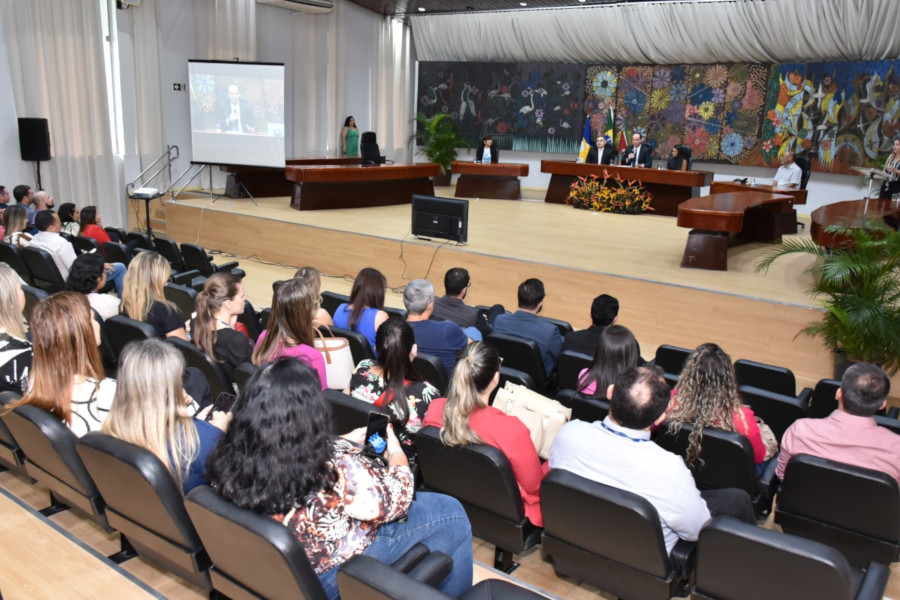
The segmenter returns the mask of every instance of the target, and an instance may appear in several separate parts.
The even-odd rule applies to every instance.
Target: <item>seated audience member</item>
[[[671,392],[657,367],[631,367],[619,375],[609,394],[611,406],[609,415],[601,422],[571,421],[561,428],[551,447],[549,461],[550,469],[563,469],[585,478],[642,496],[655,507],[660,517],[666,548],[670,553],[679,538],[695,542],[703,525],[713,516],[728,514],[750,523],[756,523],[750,498],[744,490],[731,489],[698,491],[690,472],[680,457],[651,442],[650,428],[663,422]]]
[[[611,325],[605,328],[598,339],[591,366],[579,373],[577,390],[583,395],[598,398],[607,398],[607,389],[615,382],[619,374],[631,367],[638,366],[640,360],[638,344],[632,333],[625,326]]]
[[[33,193],[32,201],[31,205],[34,209],[36,213],[46,210],[52,210],[55,206],[55,202],[51,195],[47,192],[42,190]]]
[[[784,189],[798,189],[802,180],[802,171],[798,165],[794,162],[794,153],[790,151],[786,151],[782,158],[782,164],[777,171],[773,183],[773,187]]]
[[[535,526],[542,527],[543,523],[540,502],[540,484],[547,471],[547,464],[542,464],[532,441],[528,428],[516,417],[508,415],[489,405],[491,394],[499,383],[501,359],[496,349],[490,344],[483,342],[474,342],[463,350],[451,378],[447,398],[434,400],[429,407],[423,426],[440,426],[442,443],[451,446],[474,444],[487,444],[500,449],[509,461],[524,502],[526,516]]]
[[[690,424],[694,427],[689,439],[686,461],[689,466],[698,460],[701,447],[703,428],[709,427],[738,432],[749,440],[754,452],[754,459],[760,472],[765,461],[766,449],[752,409],[742,404],[731,358],[716,344],[708,343],[700,346],[687,358],[681,373],[668,415],[669,431],[674,433],[684,424]]]
[[[4,208],[9,205],[10,199],[10,193],[6,186],[0,185],[0,208]]]
[[[321,278],[318,270],[310,266],[302,267],[295,273],[294,278],[305,280],[312,288],[315,296],[321,303]],[[324,325],[329,326],[334,324],[331,315],[323,308],[319,306],[313,319],[313,323],[316,328]]]
[[[430,319],[434,306],[434,286],[425,279],[418,279],[410,282],[404,289],[403,299],[407,312],[407,319],[415,335],[415,341],[420,352],[437,357],[442,362],[449,377],[453,371],[459,351],[471,341],[455,323],[448,321],[436,321]]]
[[[615,322],[619,311],[619,303],[617,299],[607,294],[601,294],[592,301],[590,312],[592,324],[587,329],[569,332],[566,336],[563,343],[562,350],[574,351],[589,355],[593,355],[600,337],[604,329]]]
[[[472,340],[482,339],[474,337],[472,329],[479,332],[481,336],[489,334],[491,329],[490,323],[497,314],[501,314],[505,311],[499,303],[491,308],[488,315],[484,315],[479,309],[465,304],[464,301],[472,284],[467,270],[463,268],[452,268],[446,272],[444,280],[445,295],[435,300],[433,315],[443,320],[453,322],[460,326]]]
[[[888,429],[877,425],[874,416],[877,411],[885,407],[890,388],[890,381],[882,370],[873,364],[861,363],[851,366],[843,375],[840,387],[836,394],[838,406],[828,417],[821,419],[806,418],[798,420],[787,429],[782,439],[776,472],[777,476],[783,479],[786,466],[792,457],[799,454],[808,454],[887,473],[900,483],[900,437]]]
[[[182,376],[185,367],[182,355],[175,347],[155,338],[127,344],[118,363],[115,398],[102,428],[104,432],[130,443],[144,448],[155,454],[180,485],[185,494],[198,485],[206,485],[205,462],[230,422],[230,413],[215,412],[208,423],[204,418],[211,407],[200,413],[196,419],[188,415],[191,399],[183,389]]]
[[[5,232],[5,227],[3,224],[5,214],[7,206],[5,205],[0,205],[0,240],[5,240],[6,235]]]
[[[585,162],[587,164],[593,164],[612,165],[615,161],[617,154],[606,135],[597,135],[596,144],[589,149]]]
[[[498,315],[494,321],[492,332],[516,336],[534,340],[539,347],[546,374],[548,375],[555,370],[557,357],[561,351],[563,340],[558,328],[553,324],[536,316],[542,310],[545,294],[544,285],[540,280],[532,278],[525,281],[518,287],[518,309],[515,313]]]
[[[50,254],[64,279],[68,277],[69,271],[76,257],[75,249],[70,242],[59,235],[61,227],[61,222],[57,214],[49,210],[44,210],[37,213],[35,220],[35,226],[39,232],[33,237],[31,242],[34,246],[45,250]],[[114,284],[118,295],[122,297],[126,267],[121,263],[104,263],[108,281]]]
[[[682,145],[677,145],[672,148],[670,157],[667,162],[667,170],[688,171],[689,159],[687,153],[687,147]]]
[[[283,356],[288,356],[299,359],[314,369],[318,375],[321,388],[328,389],[325,363],[322,354],[314,347],[315,331],[312,320],[318,306],[318,296],[306,280],[292,279],[285,282],[274,291],[268,328],[261,333],[252,354],[252,363],[260,367]]]
[[[100,343],[99,324],[92,318],[90,307],[84,295],[68,291],[54,294],[38,303],[33,310],[30,323],[33,346],[33,363],[29,387],[22,399],[14,405],[32,404],[53,414],[66,424],[79,437],[90,431],[99,430],[111,406],[116,388],[116,381],[105,378],[98,347]]]
[[[101,224],[101,216],[96,206],[85,206],[80,212],[80,231],[79,235],[96,240],[101,247],[105,243],[112,240]]]
[[[206,281],[203,289],[197,296],[195,304],[196,316],[191,325],[192,339],[196,346],[222,366],[230,383],[234,381],[234,371],[240,364],[251,361],[253,345],[247,335],[234,329],[238,316],[243,313],[245,296],[241,278],[231,273],[218,272],[211,275]]]
[[[104,260],[102,256],[95,253],[86,253],[77,257],[73,263],[66,281],[66,289],[86,295],[92,309],[104,320],[120,313],[120,299],[113,295],[99,292],[106,284],[107,279]]]
[[[0,262],[0,391],[11,391],[21,394],[25,391],[32,364],[32,345],[27,339],[23,310],[25,305],[25,298],[19,277],[9,265]]]
[[[34,193],[31,187],[24,184],[16,186],[13,190],[13,195],[18,205],[25,209],[28,224],[33,226],[34,218],[37,212],[32,205],[33,197]]]
[[[73,203],[64,203],[59,208],[57,212],[61,221],[61,233],[65,233],[74,237],[78,235],[80,230],[79,217],[79,212],[77,206]]]
[[[452,559],[452,570],[439,589],[454,598],[472,585],[473,567],[471,527],[461,503],[448,496],[420,491],[413,500],[414,478],[398,439],[389,426],[384,467],[361,453],[365,427],[340,437],[334,436],[329,404],[321,390],[315,372],[300,361],[285,357],[260,369],[249,379],[230,426],[207,462],[207,477],[220,495],[227,501],[258,514],[267,515],[289,528],[298,538],[329,600],[339,598],[335,575],[340,565],[353,556],[362,553],[390,565],[416,544],[421,542],[430,550],[444,552]]]
[[[480,146],[476,152],[476,163],[499,163],[499,149],[493,144],[493,140],[491,134],[485,134],[482,139]]]
[[[121,307],[122,314],[133,319],[150,324],[160,337],[177,337],[187,340],[187,336],[184,321],[175,306],[165,298],[164,288],[171,275],[171,268],[169,262],[157,252],[139,252],[131,262],[125,276]]]
[[[358,273],[351,290],[349,301],[338,306],[333,317],[333,323],[338,327],[357,331],[366,337],[374,351],[375,345],[375,335],[378,328],[389,316],[383,309],[384,305],[385,290],[387,285],[385,277],[378,271],[372,268],[364,268]]]
[[[430,403],[441,395],[437,388],[420,378],[413,367],[413,361],[417,354],[417,348],[413,331],[409,324],[399,317],[391,317],[379,327],[376,336],[377,361],[365,360],[359,363],[351,376],[348,389],[344,391],[353,397],[372,403],[381,408],[387,407],[390,411],[395,432],[412,466],[416,463],[414,435],[419,430]]]
[[[3,216],[4,240],[20,249],[30,245],[33,236],[25,230],[28,228],[28,218],[25,208],[19,205],[8,206]]]

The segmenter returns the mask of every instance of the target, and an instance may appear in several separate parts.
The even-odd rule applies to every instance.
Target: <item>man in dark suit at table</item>
[[[493,144],[492,136],[489,134],[485,134],[482,140],[482,144],[476,152],[476,163],[498,163],[499,159],[499,149],[495,146]]]
[[[538,345],[545,371],[548,376],[556,369],[556,362],[562,346],[563,340],[558,328],[552,323],[539,317],[538,313],[542,310],[545,293],[544,285],[540,280],[532,278],[525,281],[518,287],[518,309],[515,313],[498,315],[495,319],[493,325],[492,333],[501,333],[534,340]]]
[[[603,135],[599,135],[596,140],[596,145],[591,147],[586,158],[585,164],[597,164],[612,165],[616,157],[616,152],[612,147],[608,138]]]
[[[652,168],[652,150],[650,146],[643,143],[643,136],[639,133],[634,133],[632,137],[633,144],[632,148],[626,149],[621,160],[621,164],[629,166]]]
[[[252,124],[252,111],[247,100],[242,98],[238,87],[235,83],[228,86],[228,98],[221,110],[221,121],[218,128],[224,131],[231,131],[245,133],[255,133],[255,129]]]

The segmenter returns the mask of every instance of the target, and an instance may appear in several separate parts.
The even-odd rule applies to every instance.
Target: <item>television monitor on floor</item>
[[[417,237],[425,239],[436,238],[450,240],[462,244],[467,243],[468,217],[469,201],[459,199],[420,195],[412,195],[412,234]]]

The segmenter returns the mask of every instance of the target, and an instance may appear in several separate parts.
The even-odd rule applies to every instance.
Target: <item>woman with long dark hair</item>
[[[491,394],[499,383],[501,359],[495,347],[485,342],[474,342],[461,350],[459,359],[452,375],[446,399],[437,399],[430,404],[422,426],[440,426],[442,442],[450,446],[473,444],[488,444],[501,450],[510,463],[524,503],[526,515],[534,526],[543,527],[540,503],[540,488],[541,482],[548,469],[547,463],[542,464],[532,441],[528,428],[516,417],[508,415],[489,405]]]
[[[57,212],[61,222],[61,232],[66,233],[74,237],[78,235],[80,230],[79,213],[77,206],[73,203],[63,203],[59,208]]]
[[[388,314],[383,310],[385,294],[387,283],[385,277],[378,270],[371,268],[363,268],[355,278],[348,303],[342,303],[335,311],[333,317],[334,325],[343,328],[349,328],[365,335],[373,349],[376,347],[375,335],[378,328],[388,318]]]
[[[420,429],[429,404],[441,395],[438,389],[421,379],[415,371],[413,364],[417,351],[413,330],[406,321],[398,317],[391,317],[379,327],[376,336],[377,360],[362,360],[351,375],[347,394],[390,410],[397,435],[410,461],[415,462],[414,434]]]
[[[341,133],[341,146],[342,156],[347,157],[359,157],[359,131],[353,116],[348,116],[345,120]]]
[[[591,366],[583,370],[579,374],[577,390],[583,395],[598,398],[606,398],[608,387],[613,384],[618,375],[633,366],[637,366],[640,362],[639,346],[634,336],[626,327],[618,325],[610,325],[601,332],[598,341]]]
[[[432,551],[442,551],[453,559],[453,570],[440,589],[454,598],[472,585],[472,541],[470,524],[459,502],[448,496],[420,491],[413,502],[413,477],[405,455],[390,426],[385,454],[387,466],[362,455],[363,428],[341,437],[334,437],[329,403],[322,392],[315,372],[297,359],[285,357],[264,366],[249,379],[229,428],[207,462],[207,475],[213,487],[227,501],[258,514],[269,515],[289,528],[298,538],[329,599],[339,598],[335,575],[339,566],[352,556],[363,553],[390,564],[419,542],[423,543]]]
[[[80,213],[80,236],[91,238],[96,240],[102,246],[106,242],[111,241],[111,238],[101,225],[101,216],[96,206],[90,205],[81,209]]]

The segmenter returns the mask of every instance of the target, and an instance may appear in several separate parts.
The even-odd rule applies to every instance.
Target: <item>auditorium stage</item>
[[[390,287],[400,288],[411,279],[427,277],[441,290],[444,271],[456,265],[468,268],[474,281],[467,300],[475,304],[503,303],[507,308],[515,308],[517,284],[529,277],[542,278],[547,290],[543,314],[569,321],[577,328],[588,326],[591,298],[604,291],[621,300],[620,322],[634,331],[648,359],[661,343],[692,347],[710,340],[718,343],[735,358],[748,358],[789,366],[806,385],[831,374],[830,358],[817,341],[795,335],[801,326],[820,314],[803,291],[810,278],[804,272],[813,259],[804,256],[781,258],[766,275],[753,269],[766,244],[749,244],[729,250],[727,273],[679,268],[688,230],[676,226],[675,218],[652,215],[593,214],[566,206],[527,201],[471,200],[469,219],[469,244],[462,246],[417,240],[410,235],[410,205],[355,209],[301,212],[290,209],[290,198],[258,198],[259,207],[247,199],[222,199],[212,204],[208,198],[187,199],[183,194],[178,201],[164,204],[167,235],[180,242],[192,242],[234,254],[294,266],[310,264],[331,275],[352,277],[363,266],[376,266],[387,276]],[[452,188],[438,188],[437,195],[453,197]]]

